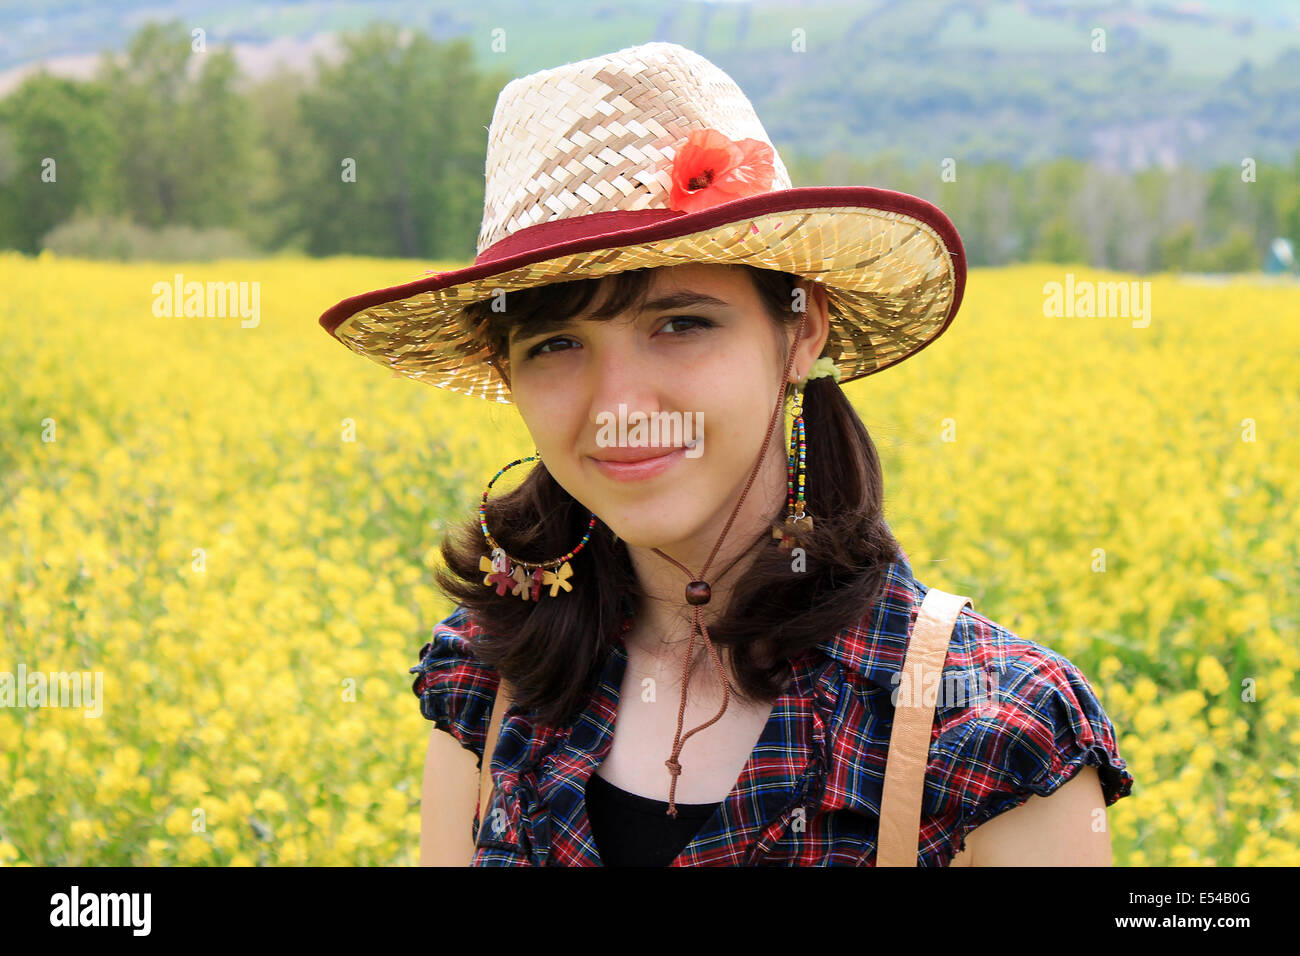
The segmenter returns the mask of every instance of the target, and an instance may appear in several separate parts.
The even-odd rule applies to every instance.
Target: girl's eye
[[[564,342],[572,342],[572,339],[561,337],[549,339],[530,348],[526,354],[526,358],[530,359],[540,354],[545,354],[547,350],[546,347],[555,343]]]
[[[671,317],[665,322],[664,329],[675,323],[682,322],[692,323],[692,325],[684,330],[670,334],[678,336],[692,333],[700,329],[713,327],[715,323],[708,319],[697,316],[680,315]],[[574,342],[571,338],[561,336],[549,339],[530,348],[526,354],[526,358],[530,359],[542,354],[551,354],[554,350],[547,348],[552,345],[565,342]],[[558,349],[564,351],[569,349]]]
[[[712,327],[715,323],[703,317],[681,315],[683,316],[674,316],[669,319],[667,324],[670,324],[681,321],[694,323],[693,327],[685,330],[689,332],[701,328],[707,328]]]

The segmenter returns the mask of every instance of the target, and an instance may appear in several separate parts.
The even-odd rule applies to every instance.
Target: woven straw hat
[[[747,97],[727,74],[705,58],[674,43],[652,42],[511,80],[499,94],[488,135],[484,211],[474,265],[345,299],[322,314],[320,324],[348,348],[407,377],[472,396],[509,404],[507,388],[491,364],[482,326],[468,321],[465,306],[510,291],[640,269],[700,263],[746,265],[801,275],[825,287],[832,328],[823,354],[835,361],[843,383],[877,372],[918,352],[946,330],[961,303],[966,271],[964,251],[955,227],[939,209],[919,197],[873,187],[791,187],[788,174]]]

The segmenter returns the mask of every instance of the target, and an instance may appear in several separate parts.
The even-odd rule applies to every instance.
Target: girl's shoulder
[[[479,659],[472,648],[480,631],[465,606],[458,606],[452,613],[433,627],[431,640],[421,648],[419,663],[408,671],[415,675],[412,692],[420,699],[420,712],[440,729],[452,735],[462,746],[475,754],[481,763],[492,706],[499,684],[499,676],[496,670]]]
[[[983,822],[1026,802],[1030,796],[1050,796],[1087,764],[1098,769],[1107,806],[1130,793],[1135,781],[1118,749],[1116,729],[1082,669],[1055,648],[1025,637],[968,606],[956,618],[940,678],[918,688],[900,680],[918,610],[929,588],[915,578],[905,557],[891,565],[880,597],[862,618],[820,646],[841,664],[838,673],[851,699],[835,743],[836,763],[844,780],[845,805],[860,809],[877,808],[893,713],[900,693],[932,695],[936,705],[925,782],[926,819],[922,834],[922,858],[926,865],[943,865],[964,846],[964,835]],[[854,775],[843,768],[876,768],[871,773]]]
[[[937,746],[947,752],[965,755],[976,762],[999,758],[1000,770],[1018,787],[1046,797],[1085,764],[1096,765],[1100,771],[1107,805],[1130,793],[1133,779],[1119,755],[1115,727],[1083,670],[1058,650],[1022,636],[970,608],[964,608],[955,625],[936,700]]]
[[[957,619],[936,696],[936,719],[929,766],[936,790],[943,793],[955,826],[944,838],[946,851],[954,854],[964,847],[966,834],[987,820],[1027,802],[1031,796],[1050,796],[1087,765],[1097,768],[1106,806],[1131,793],[1135,780],[1119,750],[1116,730],[1098,695],[1082,669],[1058,650],[1017,633],[967,606]]]

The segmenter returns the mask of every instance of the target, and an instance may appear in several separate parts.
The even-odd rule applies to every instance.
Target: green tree
[[[110,91],[106,112],[121,141],[115,164],[115,210],[149,227],[180,224],[202,227],[243,227],[247,225],[253,150],[253,128],[246,99],[236,87],[239,71],[229,49],[195,52],[189,32],[178,22],[147,24],[131,38],[123,61],[105,56],[98,72],[99,82]]]
[[[307,250],[305,223],[317,206],[319,185],[302,174],[311,167],[315,147],[302,119],[300,101],[309,81],[301,74],[282,69],[257,84],[250,94],[258,146],[254,156],[249,199],[254,214],[248,235],[264,248]]]
[[[1030,171],[1031,211],[1038,220],[1030,223],[1031,237],[1027,253],[1028,260],[1061,263],[1083,263],[1088,261],[1087,245],[1082,226],[1082,217],[1076,207],[1084,187],[1085,164],[1072,158],[1052,160]]]
[[[1168,229],[1155,241],[1154,268],[1160,271],[1180,272],[1193,267],[1193,256],[1197,235],[1196,227],[1190,223],[1184,223],[1175,228]]]
[[[1193,255],[1193,267],[1200,271],[1215,272],[1237,272],[1261,268],[1262,259],[1255,243],[1253,230],[1242,225],[1232,227],[1225,239],[1208,249]]]
[[[1300,148],[1293,157],[1290,173],[1284,177],[1284,186],[1279,190],[1277,202],[1277,231],[1280,236],[1290,239],[1296,248],[1300,250]]]
[[[301,99],[302,119],[314,142],[307,168],[297,171],[312,200],[296,203],[309,250],[316,254],[343,252],[384,256],[472,259],[483,202],[483,163],[487,129],[497,93],[510,77],[476,73],[470,46],[462,39],[439,45],[422,32],[404,36],[393,25],[379,24],[345,39],[345,56],[334,66],[319,62],[316,86],[306,91]],[[346,181],[346,170],[355,170],[355,181]]]
[[[112,126],[104,116],[105,90],[98,85],[54,77],[42,71],[27,78],[13,93],[0,102],[0,246],[30,253],[38,252],[42,235],[80,210],[91,212],[101,210],[107,188],[108,170],[115,150]]]
[[[1064,215],[1057,215],[1045,223],[1038,232],[1035,243],[1029,257],[1031,261],[1059,263],[1087,263],[1086,243],[1077,223]]]

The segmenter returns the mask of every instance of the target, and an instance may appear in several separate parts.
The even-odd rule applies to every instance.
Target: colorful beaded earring
[[[573,571],[568,562],[585,547],[596,524],[596,515],[592,512],[586,533],[575,549],[556,559],[540,563],[522,562],[510,556],[493,538],[486,526],[486,508],[488,495],[494,483],[508,469],[529,461],[540,461],[540,453],[515,460],[500,469],[488,484],[483,494],[479,511],[480,525],[491,551],[480,558],[480,570],[486,572],[483,584],[496,588],[498,595],[503,596],[508,592],[525,600],[539,601],[543,587],[550,587],[550,597],[556,597],[561,589],[571,592]]]
[[[788,513],[785,522],[785,529],[773,529],[772,534],[782,550],[789,550],[797,544],[793,532],[812,531],[813,519],[805,510],[806,458],[806,440],[805,425],[802,413],[803,392],[807,382],[818,377],[829,376],[838,382],[841,374],[832,359],[824,357],[816,361],[806,376],[795,383],[791,399],[794,418],[791,429],[789,451],[787,462]]]
[[[802,389],[796,386],[791,397],[794,418],[791,428],[789,451],[787,458],[787,515],[785,521],[785,530],[773,529],[773,537],[777,539],[782,550],[790,550],[797,542],[792,532],[799,530],[812,530],[813,518],[805,512],[806,446],[805,424],[802,415]]]

